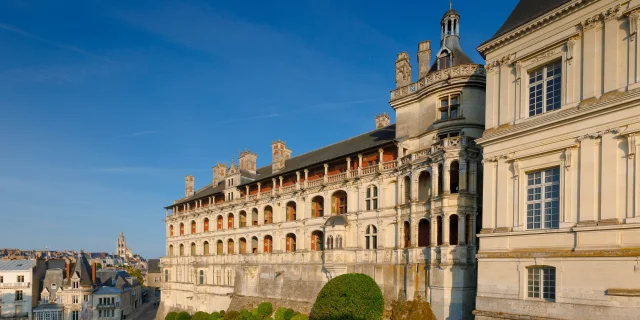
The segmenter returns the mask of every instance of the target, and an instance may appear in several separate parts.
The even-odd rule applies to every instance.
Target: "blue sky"
[[[164,206],[184,195],[184,175],[195,174],[196,189],[211,181],[211,168],[217,161],[228,162],[246,148],[258,153],[258,166],[269,164],[271,141],[281,138],[295,155],[374,129],[374,115],[384,111],[394,115],[388,104],[389,92],[394,86],[394,62],[398,52],[407,50],[415,66],[417,42],[430,39],[436,52],[439,42],[439,21],[449,5],[448,1],[196,1],[96,1],[47,1],[14,0],[0,2],[0,175],[0,247],[69,249],[114,252],[118,232],[124,232],[131,249],[149,258],[164,254]],[[464,50],[476,63],[484,63],[474,47],[490,37],[502,24],[517,1],[488,7],[485,2],[458,0],[452,5],[461,13],[461,40]]]

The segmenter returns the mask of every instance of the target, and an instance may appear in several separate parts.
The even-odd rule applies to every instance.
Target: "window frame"
[[[462,119],[463,118],[462,113],[461,103],[462,93],[460,90],[455,92],[450,92],[450,93],[438,96],[438,102],[437,111],[439,112],[439,116],[436,121],[446,121]],[[451,115],[452,113],[452,109],[454,109],[456,113],[456,117],[454,119]],[[453,98],[457,97],[457,103],[452,103]],[[444,119],[441,117],[446,113],[446,118]],[[442,105],[443,101],[446,101],[446,105]]]
[[[365,207],[366,211],[378,210],[378,202],[379,196],[378,187],[375,185],[369,185],[366,190],[365,197]]]
[[[525,284],[526,299],[531,300],[538,300],[551,302],[555,302],[557,290],[557,271],[555,267],[546,265],[538,265],[534,266],[526,266],[527,271],[526,275]]]
[[[524,98],[526,109],[526,118],[533,117],[546,113],[562,109],[564,98],[565,87],[563,85],[566,81],[564,72],[563,59],[560,57],[554,57],[549,60],[543,62],[528,69],[526,73],[527,84],[524,88]],[[559,79],[559,94],[557,98],[559,102],[557,107],[549,110],[548,97],[548,81],[558,79]],[[535,111],[536,107],[532,110],[532,103],[531,88],[538,85],[541,85],[541,96],[540,94],[541,103],[540,112]],[[559,68],[559,72],[550,77],[548,75],[548,69],[551,65],[555,67],[556,63]],[[532,74],[541,71],[541,79],[532,82]]]
[[[525,230],[541,230],[558,229],[560,225],[562,213],[562,179],[563,181],[561,165],[555,165],[529,170],[524,173],[523,184],[523,191],[524,217],[523,224]],[[553,214],[556,219],[548,219],[549,214],[546,213],[546,204],[550,202],[551,206],[549,209],[553,209],[553,202],[556,202],[557,213]],[[557,197],[547,197],[547,187],[551,187],[551,194],[556,186]],[[550,170],[554,176],[557,176],[557,181],[547,182],[547,175]],[[535,213],[536,208],[535,204],[539,204],[538,209],[538,214]],[[530,210],[534,210],[532,215],[530,219]],[[539,178],[535,178],[537,173],[540,173]],[[536,183],[536,179],[540,179],[540,183]],[[533,177],[533,184],[530,183]],[[537,194],[540,198],[536,199]],[[536,189],[540,190],[536,193]],[[538,216],[538,221],[535,220]]]
[[[368,225],[365,232],[365,249],[368,250],[376,250],[378,246],[377,238],[378,234],[377,229],[378,229],[375,225],[371,224],[373,225]]]

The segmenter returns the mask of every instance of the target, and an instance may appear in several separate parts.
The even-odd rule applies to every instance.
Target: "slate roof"
[[[46,271],[43,283],[43,291],[45,287],[49,291],[50,295],[49,301],[56,301],[56,293],[59,288],[63,285],[64,281],[64,273],[62,269],[51,269]],[[55,290],[52,286],[52,284],[56,284]]]
[[[47,270],[54,269],[60,269],[65,270],[66,268],[66,261],[63,259],[49,259],[51,260],[47,260]]]
[[[121,289],[126,288],[131,286],[127,279],[127,278],[131,277],[126,271],[120,270],[102,270],[97,273],[97,281],[103,286],[117,287]]]
[[[111,294],[118,294],[122,293],[122,290],[119,288],[107,286],[101,286],[97,291],[93,293],[94,295]]]
[[[71,278],[76,274],[78,274],[80,281],[80,286],[93,286],[95,285],[92,279],[91,267],[87,260],[85,253],[79,253],[73,270],[71,272],[70,278]],[[66,285],[70,286],[71,279],[68,279]]]
[[[509,16],[503,24],[491,38],[480,45],[481,46],[515,29],[562,5],[571,1],[572,0],[520,0]]]
[[[158,259],[149,259],[148,262],[148,273],[161,273],[160,266],[159,267],[160,260]]]
[[[28,270],[32,269],[35,265],[35,260],[0,260],[0,270],[11,271],[24,270]]]
[[[256,181],[260,181],[324,163],[331,160],[384,145],[389,143],[395,141],[396,125],[392,124],[389,126],[371,131],[313,151],[296,156],[286,160],[284,170],[273,173],[271,164],[257,169],[257,175],[250,175],[245,172],[241,172],[245,179],[241,179],[241,184],[236,187],[240,187]],[[218,193],[224,191],[224,180],[216,186],[209,185],[199,190],[193,195],[166,207],[171,208],[172,206]]]

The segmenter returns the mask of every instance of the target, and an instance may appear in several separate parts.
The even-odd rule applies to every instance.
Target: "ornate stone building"
[[[484,208],[480,244],[476,319],[638,319],[640,312],[640,181],[638,153],[640,126],[640,58],[638,40],[638,20],[640,16],[640,1],[589,0],[535,1],[521,1],[497,33],[477,49],[487,59],[486,131],[478,141],[484,152]]]
[[[117,255],[126,260],[133,258],[133,254],[131,250],[128,247],[124,236],[122,232],[120,232],[120,234],[117,240]]]
[[[396,113],[396,124],[390,124],[390,117],[384,113],[376,116],[376,130],[294,157],[283,141],[273,141],[271,164],[257,169],[257,155],[249,151],[240,153],[238,165],[233,160],[229,167],[219,163],[213,167],[212,182],[196,191],[193,176],[186,176],[185,196],[166,207],[166,256],[161,258],[163,296],[161,314],[173,309],[200,310],[209,311],[239,307],[266,300],[308,310],[322,287],[329,279],[344,273],[356,272],[368,274],[380,285],[387,302],[400,297],[414,298],[417,294],[428,299],[439,318],[468,319],[474,309],[476,282],[476,223],[480,210],[481,153],[474,141],[484,131],[485,73],[483,66],[475,64],[464,54],[459,43],[459,14],[451,8],[441,20],[441,42],[432,64],[430,41],[418,44],[418,78],[414,83],[408,53],[400,53],[396,62],[396,89],[392,91],[390,104]]]

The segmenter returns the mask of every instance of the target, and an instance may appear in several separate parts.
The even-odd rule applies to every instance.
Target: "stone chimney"
[[[92,280],[95,285],[96,282],[96,278],[97,266],[96,262],[93,262],[91,266],[92,270]]]
[[[250,151],[251,150],[246,150],[242,152],[241,151],[239,158],[239,167],[241,171],[245,171],[254,174],[256,173],[257,154]]]
[[[188,175],[185,178],[185,197],[188,197],[193,195],[194,193],[194,176]]]
[[[286,142],[279,140],[272,142],[272,171],[275,172],[285,169],[285,161],[291,157],[291,150],[286,148]]]
[[[227,168],[226,164],[220,164],[218,161],[216,165],[212,169],[213,173],[213,177],[212,181],[213,187],[215,187],[222,181],[223,181],[226,174]]]
[[[398,54],[396,62],[396,88],[399,88],[409,84],[412,82],[412,72],[411,68],[410,59],[406,52],[402,52]]]
[[[382,113],[375,116],[376,128],[376,129],[380,129],[386,127],[390,125],[390,116],[385,112]]]
[[[71,265],[69,261],[66,261],[65,268],[66,266],[66,279],[70,279],[71,267]]]
[[[431,51],[430,44],[429,40],[418,43],[418,52],[417,56],[418,60],[419,75],[418,78],[420,79],[427,75],[430,69]]]

